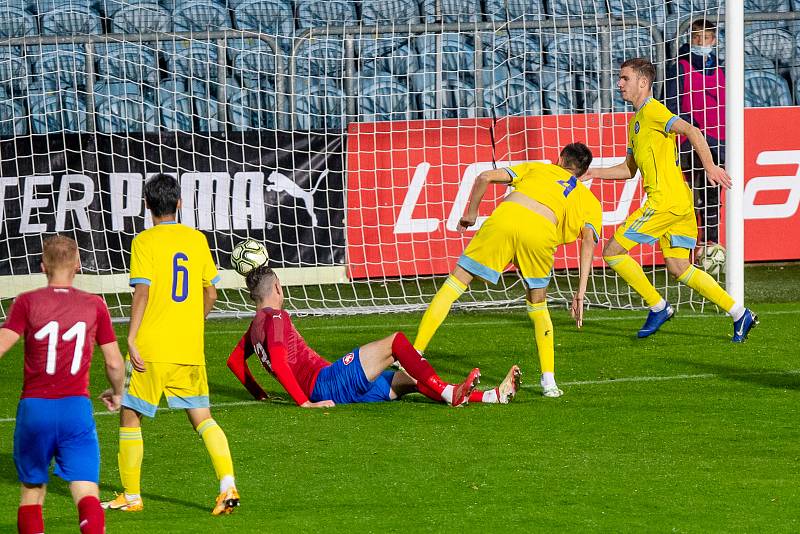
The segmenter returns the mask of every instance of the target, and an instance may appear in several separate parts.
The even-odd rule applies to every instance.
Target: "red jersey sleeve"
[[[265,327],[267,347],[271,368],[277,379],[297,404],[301,405],[309,400],[307,396],[300,386],[289,365],[287,359],[287,349],[284,337],[284,312],[272,313],[265,319]]]
[[[113,327],[108,309],[104,301],[98,297],[97,300],[97,328],[95,338],[97,344],[101,346],[116,341],[116,336]]]
[[[253,353],[253,349],[249,342],[249,330],[240,340],[229,356],[227,363],[229,368],[255,399],[260,400],[266,399],[267,395],[252,375],[246,361]]]
[[[20,336],[24,336],[27,323],[28,300],[26,295],[22,294],[15,299],[10,308],[8,317],[2,327],[14,331]]]

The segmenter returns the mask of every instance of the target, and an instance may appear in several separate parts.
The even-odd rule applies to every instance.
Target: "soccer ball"
[[[253,239],[249,238],[238,243],[233,249],[231,253],[231,262],[233,267],[240,275],[245,276],[255,268],[266,264],[268,260],[268,252],[263,244]]]
[[[702,247],[699,257],[699,262],[702,269],[712,276],[717,276],[722,272],[725,266],[726,258],[726,252],[724,246],[717,244],[713,244]]]

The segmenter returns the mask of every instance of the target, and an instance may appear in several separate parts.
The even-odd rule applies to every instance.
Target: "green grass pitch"
[[[108,513],[108,533],[468,531],[747,532],[796,532],[800,530],[800,424],[800,368],[797,327],[800,316],[800,266],[762,266],[747,268],[748,301],[762,320],[745,345],[730,344],[731,324],[727,316],[683,310],[652,339],[634,339],[645,312],[588,310],[584,328],[577,332],[564,307],[551,307],[555,327],[557,378],[566,396],[549,400],[538,395],[538,368],[531,327],[523,311],[451,313],[426,354],[445,379],[461,379],[473,365],[482,368],[482,387],[496,384],[513,362],[523,367],[523,388],[512,405],[447,408],[415,394],[400,402],[305,411],[286,401],[253,402],[224,365],[226,357],[248,322],[240,320],[212,320],[207,327],[207,356],[214,415],[228,436],[243,504],[233,515],[216,518],[209,515],[218,487],[203,445],[182,412],[162,411],[144,426],[145,453],[142,482],[145,511],[137,514]],[[297,326],[312,346],[329,358],[337,358],[355,346],[402,329],[413,337],[420,314],[296,319]],[[0,532],[15,531],[18,485],[12,459],[13,419],[22,376],[21,343],[0,364],[0,468],[3,490],[0,500]],[[76,515],[65,483],[53,477],[44,511],[47,533],[77,532]],[[121,490],[116,467],[117,416],[97,416],[102,453],[102,496]],[[255,374],[270,393],[285,393],[252,361]],[[105,388],[99,360],[95,361],[92,394]]]

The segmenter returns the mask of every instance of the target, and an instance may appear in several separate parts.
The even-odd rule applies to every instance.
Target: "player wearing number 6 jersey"
[[[204,318],[210,311],[216,299],[215,283],[220,279],[205,237],[198,231],[177,223],[176,214],[181,205],[179,184],[175,178],[160,173],[147,181],[144,187],[145,203],[151,212],[154,226],[142,232],[134,238],[131,248],[130,285],[134,287],[128,342],[131,366],[130,382],[122,401],[119,450],[119,469],[124,493],[102,504],[107,508],[128,511],[140,511],[143,507],[140,491],[140,478],[143,450],[141,416],[154,417],[162,395],[166,396],[168,407],[185,409],[190,421],[205,443],[220,483],[220,493],[212,513],[217,515],[231,512],[239,503],[239,496],[235,486],[232,461],[226,436],[211,416],[204,353]]]
[[[588,170],[593,155],[583,143],[571,143],[562,150],[557,164],[529,163],[484,172],[479,175],[473,188],[466,214],[459,223],[459,229],[463,230],[475,224],[479,205],[490,183],[503,183],[514,188],[483,225],[464,251],[451,275],[437,293],[423,316],[413,347],[423,352],[447,315],[454,301],[461,296],[475,276],[493,284],[497,282],[506,266],[513,261],[521,273],[526,285],[528,314],[533,324],[542,375],[541,380],[543,396],[556,397],[563,395],[554,378],[554,353],[553,328],[546,302],[546,289],[550,279],[556,246],[581,239],[579,286],[572,303],[571,312],[579,328],[582,324],[583,302],[595,246],[599,236],[602,214],[599,200],[577,179]]]
[[[78,510],[80,531],[85,534],[101,534],[105,532],[105,519],[98,497],[99,465],[99,446],[88,393],[89,371],[95,342],[100,346],[105,360],[105,370],[112,387],[101,396],[109,410],[118,410],[124,382],[124,363],[118,347],[106,305],[100,297],[72,288],[73,277],[80,266],[77,244],[69,237],[55,236],[44,240],[42,266],[48,280],[47,287],[18,295],[11,307],[8,318],[0,330],[0,358],[4,355],[20,337],[24,335],[24,383],[16,418],[14,438],[14,460],[22,487],[18,518],[18,531],[23,534],[44,532],[42,512],[50,463],[55,459],[55,473],[68,482]]]

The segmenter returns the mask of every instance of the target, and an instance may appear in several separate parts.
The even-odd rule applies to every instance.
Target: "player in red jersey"
[[[124,364],[111,323],[108,309],[100,297],[73,288],[72,283],[80,262],[76,241],[63,236],[55,236],[44,240],[42,266],[48,281],[47,287],[20,294],[11,306],[7,320],[0,330],[0,358],[24,335],[24,382],[16,417],[14,440],[14,459],[21,484],[21,499],[18,511],[18,529],[21,534],[38,534],[44,531],[42,512],[50,463],[55,458],[55,473],[68,482],[78,511],[80,531],[84,534],[101,534],[105,532],[105,517],[98,498],[99,464],[99,445],[88,392],[89,373],[95,341],[104,355],[106,375],[112,387],[100,396],[110,411],[119,410],[124,382]]]
[[[507,403],[515,396],[518,387],[519,367],[513,365],[500,387],[485,391],[473,391],[481,376],[478,368],[473,369],[463,383],[455,385],[444,382],[429,363],[415,350],[403,333],[399,332],[360,347],[332,364],[317,354],[305,341],[295,328],[288,313],[283,309],[283,294],[280,282],[272,269],[262,265],[247,275],[247,286],[258,311],[248,330],[229,356],[228,366],[247,389],[257,399],[266,399],[267,395],[252,375],[245,360],[255,352],[267,371],[274,375],[298,405],[305,408],[328,407],[340,404],[394,400],[408,393],[419,391],[430,398],[456,407],[470,402]],[[405,370],[398,372],[384,370],[396,360]]]

